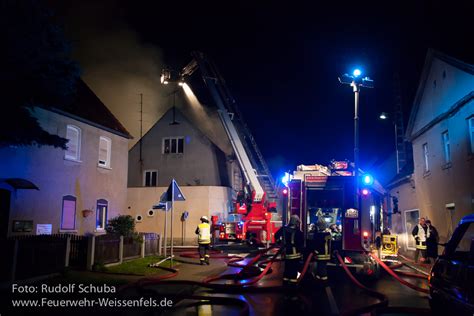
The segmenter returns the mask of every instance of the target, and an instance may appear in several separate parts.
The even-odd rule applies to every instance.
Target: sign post
[[[166,193],[166,201],[170,201],[171,203],[171,213],[170,218],[171,216],[170,223],[171,221],[170,236],[170,267],[172,267],[173,261],[173,224],[174,202],[177,201],[185,201],[185,198],[180,188],[174,178],[172,181]],[[166,225],[166,214],[165,216],[165,227]],[[166,226],[165,228],[165,234],[166,232]],[[165,255],[166,257],[166,252]]]

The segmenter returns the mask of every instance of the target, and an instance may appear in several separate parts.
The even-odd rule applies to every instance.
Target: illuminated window
[[[100,138],[99,149],[99,158],[98,165],[102,167],[110,168],[111,150],[111,141],[109,138],[101,136]]]
[[[426,142],[424,145],[423,143],[423,147],[424,163],[424,171],[427,172],[429,171],[429,167],[428,152],[428,145]]]
[[[448,131],[446,131],[442,133],[443,144],[445,161],[447,163],[451,162],[450,149],[450,144],[449,135]]]
[[[68,195],[63,197],[62,207],[61,226],[61,230],[74,230],[75,228],[76,210],[76,199],[74,196]]]
[[[148,187],[152,187],[157,186],[157,175],[158,171],[156,170],[145,170],[144,173],[144,186]]]
[[[67,125],[66,139],[68,140],[67,147],[67,149],[65,153],[65,158],[67,159],[79,161],[80,160],[81,134],[81,129],[75,126],[71,125]]]
[[[470,146],[470,153],[473,154],[474,154],[474,117],[472,117],[468,119],[469,128]]]
[[[108,201],[104,199],[98,199],[97,202],[96,223],[96,229],[99,230],[105,230],[105,229],[107,222],[108,205]]]
[[[163,138],[163,154],[183,154],[184,152],[184,137],[166,137],[168,138]]]

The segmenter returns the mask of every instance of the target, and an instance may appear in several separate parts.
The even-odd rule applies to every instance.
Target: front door
[[[0,190],[0,239],[2,238],[6,238],[8,231],[9,218],[10,210],[10,197],[11,193],[9,190],[1,189]]]

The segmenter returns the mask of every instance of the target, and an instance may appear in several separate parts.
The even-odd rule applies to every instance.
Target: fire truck
[[[285,223],[292,214],[299,215],[306,242],[313,225],[322,217],[328,228],[331,226],[337,232],[336,237],[332,241],[332,250],[337,250],[345,259],[346,263],[353,266],[357,269],[370,274],[377,272],[377,265],[368,254],[371,249],[377,235],[382,231],[384,207],[384,189],[370,175],[360,172],[356,179],[348,161],[333,161],[328,166],[320,165],[299,165],[295,171],[289,177],[287,185],[288,190],[287,208],[282,216]],[[355,193],[355,181],[359,181],[360,191]]]
[[[211,97],[218,109],[219,116],[234,152],[245,181],[243,188],[237,192],[233,207],[233,214],[238,216],[237,220],[224,222],[214,218],[213,229],[219,229],[219,237],[223,240],[246,240],[258,243],[269,243],[274,242],[274,234],[282,222],[272,221],[272,214],[276,212],[276,208],[278,197],[276,188],[270,172],[254,139],[246,125],[243,121],[242,116],[222,77],[214,64],[202,52],[192,52],[193,59],[180,73],[181,80],[187,79],[199,70],[201,78],[204,82]]]

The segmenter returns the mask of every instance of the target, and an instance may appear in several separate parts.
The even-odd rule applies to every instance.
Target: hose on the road
[[[403,275],[404,276],[417,278],[424,279],[428,279],[428,275],[416,273],[406,272],[408,271],[403,271],[397,270],[400,268],[404,266],[406,266],[410,268],[414,268],[402,262],[396,264],[388,266],[388,267],[399,275]]]
[[[377,261],[377,263],[381,266],[393,277],[399,282],[404,285],[410,288],[423,293],[429,294],[429,290],[417,286],[402,279],[379,258],[374,254],[371,253],[370,256]]]
[[[369,312],[377,308],[383,308],[388,306],[388,298],[384,294],[366,287],[355,278],[351,272],[338,252],[335,252],[337,258],[350,280],[360,288],[379,300],[379,302],[377,303],[345,311],[342,315],[357,315],[363,313]]]

